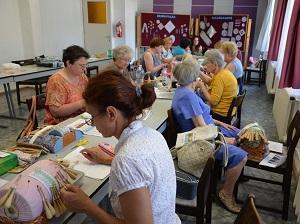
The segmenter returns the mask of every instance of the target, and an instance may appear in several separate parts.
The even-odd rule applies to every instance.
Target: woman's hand
[[[98,147],[87,148],[82,150],[81,153],[84,157],[90,161],[98,164],[102,164],[109,165],[112,163],[113,158],[114,157],[100,149],[100,146],[96,146]]]
[[[236,139],[232,137],[228,138],[230,137],[225,137],[225,140],[227,144],[236,145],[237,143]]]
[[[237,128],[233,126],[220,121],[215,120],[215,124],[216,124],[223,127],[228,130],[236,130]]]
[[[77,212],[87,212],[89,209],[93,204],[93,203],[90,199],[79,187],[72,185],[67,184],[66,187],[67,188],[62,188],[60,192],[63,199],[64,203],[69,210]]]

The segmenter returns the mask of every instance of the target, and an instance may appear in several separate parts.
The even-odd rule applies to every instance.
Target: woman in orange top
[[[71,117],[73,117],[85,111],[85,104],[82,95],[88,80],[85,74],[87,63],[87,59],[89,58],[89,54],[82,48],[76,45],[72,45],[63,51],[63,61],[65,67],[60,70],[56,73],[48,80],[46,92],[46,102],[45,106],[46,112],[44,122],[46,124],[56,124],[61,122]]]

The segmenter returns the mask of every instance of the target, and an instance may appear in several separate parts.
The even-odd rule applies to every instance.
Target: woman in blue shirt
[[[224,61],[228,64],[226,64],[225,68],[232,72],[236,78],[238,82],[239,88],[239,93],[241,94],[243,90],[243,67],[241,62],[237,57],[238,53],[238,49],[237,45],[233,42],[229,41],[224,41],[226,42],[223,42],[220,49],[223,54],[224,54]]]
[[[227,169],[225,175],[225,180],[223,186],[219,192],[218,197],[225,207],[228,210],[234,213],[238,213],[240,211],[240,207],[236,203],[233,196],[233,192],[235,184],[247,160],[247,153],[239,147],[235,146],[237,134],[239,130],[232,126],[213,119],[210,114],[210,110],[209,106],[205,104],[201,98],[194,92],[197,84],[197,78],[199,74],[199,66],[195,60],[187,60],[182,63],[177,65],[174,70],[174,76],[180,86],[177,89],[173,98],[172,107],[174,114],[183,132],[184,131],[189,131],[195,127],[209,125],[219,125],[221,131],[224,135],[228,144],[229,159]],[[224,150],[219,150],[216,155],[216,160],[222,160]]]

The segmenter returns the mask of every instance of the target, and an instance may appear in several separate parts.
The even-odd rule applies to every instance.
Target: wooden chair
[[[245,74],[246,78],[245,80],[248,85],[251,81],[252,82],[258,83],[259,88],[262,82],[263,83],[265,79],[266,70],[267,64],[267,60],[261,59],[260,59],[258,67],[247,67],[245,70]],[[251,73],[253,72],[258,73],[258,78],[255,78],[251,77]]]
[[[295,149],[299,140],[300,136],[300,111],[297,111],[292,121],[289,126],[287,134],[287,139],[286,146],[284,150],[287,156],[285,162],[280,166],[275,168],[264,166],[260,166],[259,161],[247,160],[246,166],[252,167],[257,169],[264,170],[269,172],[276,173],[281,175],[284,181],[276,181],[264,178],[256,177],[251,176],[242,174],[247,178],[252,179],[257,181],[261,181],[266,183],[278,185],[282,186],[283,195],[283,199],[282,210],[277,209],[259,205],[256,207],[270,211],[271,211],[283,214],[282,215],[282,219],[287,220],[288,218],[289,204],[290,194],[291,182],[293,167],[293,160]],[[238,184],[236,185],[235,194],[237,195],[238,188]]]
[[[176,198],[176,213],[192,216],[196,216],[196,223],[199,224],[207,223],[211,223],[212,203],[212,196],[211,192],[213,181],[214,158],[209,158],[203,171],[199,180],[197,191],[197,195],[195,199],[191,200],[187,200]]]
[[[170,148],[173,147],[176,143],[177,135],[178,133],[183,132],[182,131],[173,113],[173,111],[174,110],[170,109],[166,112],[168,113],[167,125],[168,123],[167,130],[167,139],[168,145]]]
[[[238,128],[240,128],[241,118],[241,112],[242,104],[246,94],[246,90],[244,89],[242,93],[239,95],[233,98],[232,102],[227,113],[227,120],[230,122],[228,123]],[[236,118],[233,123],[232,120],[235,116]]]
[[[37,78],[21,81],[16,82],[16,86],[17,102],[19,106],[22,103],[26,103],[26,101],[22,101],[21,99],[20,88],[21,85],[33,85],[35,88],[35,94],[38,95],[42,94],[43,92],[43,84],[45,84],[47,83],[50,76],[47,76],[43,77]]]
[[[26,103],[29,111],[31,110],[32,105],[32,101],[33,101],[32,97],[36,97],[36,110],[40,110],[45,108],[46,97],[45,94],[39,94],[41,95],[34,96],[30,97],[32,98],[26,99]],[[33,130],[37,129],[38,125],[38,120],[36,115],[35,117],[34,120],[35,118],[34,126]]]
[[[91,76],[91,71],[95,70],[97,75],[99,71],[99,69],[97,65],[93,66],[90,66],[86,68],[86,75],[89,79]]]
[[[248,196],[248,197],[242,208],[235,221],[234,224],[262,224],[262,222],[259,214],[256,208],[255,203],[255,197],[254,195],[250,193]]]

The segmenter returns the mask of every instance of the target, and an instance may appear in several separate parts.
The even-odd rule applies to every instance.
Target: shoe
[[[233,198],[227,198],[223,192],[221,191],[219,191],[218,195],[218,199],[220,203],[221,203],[224,208],[230,212],[237,214],[240,212],[241,208],[238,204],[237,205]]]

